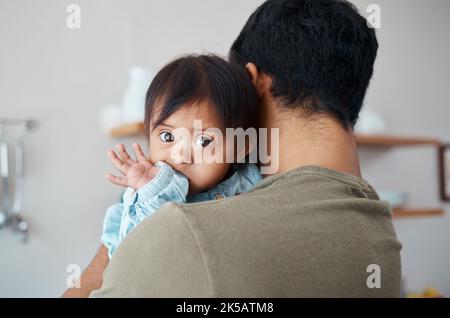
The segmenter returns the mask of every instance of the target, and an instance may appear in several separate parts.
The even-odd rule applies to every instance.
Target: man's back
[[[267,178],[250,192],[223,200],[185,205],[168,204],[140,224],[119,247],[105,272],[103,288],[90,295],[97,297],[317,297],[398,297],[400,293],[400,253],[401,245],[396,238],[388,205],[380,200],[369,184],[360,178],[319,167],[302,167],[283,174]],[[379,289],[376,284],[379,270]]]

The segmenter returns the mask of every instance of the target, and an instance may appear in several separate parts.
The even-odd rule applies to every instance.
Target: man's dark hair
[[[257,128],[257,114],[259,102],[256,90],[244,69],[225,60],[215,55],[187,55],[172,61],[160,70],[153,80],[147,92],[145,107],[145,128],[146,136],[149,136],[151,126],[156,127],[182,107],[191,105],[204,101],[211,102],[226,128],[241,128],[246,129],[252,127]]]
[[[229,60],[244,67],[248,63],[254,63],[260,71],[271,76],[272,80],[271,93],[285,109],[300,108],[305,114],[326,113],[333,115],[346,127],[355,125],[372,75],[378,47],[375,30],[369,27],[365,18],[360,15],[354,5],[344,0],[267,0],[251,16],[230,49]]]

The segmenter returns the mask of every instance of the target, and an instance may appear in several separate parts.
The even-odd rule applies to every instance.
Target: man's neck
[[[361,177],[357,146],[355,136],[350,128],[347,132],[338,121],[328,116],[318,116],[308,118],[292,115],[285,115],[278,116],[274,114],[277,118],[269,126],[279,128],[279,168],[278,173],[284,173],[303,166],[317,166]]]

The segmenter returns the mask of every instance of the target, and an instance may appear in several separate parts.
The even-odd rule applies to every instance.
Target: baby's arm
[[[154,165],[149,162],[145,157],[139,145],[133,144],[135,151],[137,160],[135,161],[130,158],[123,145],[117,145],[120,157],[116,155],[114,151],[109,151],[108,154],[114,164],[125,177],[119,177],[108,174],[107,177],[113,183],[127,187],[123,195],[123,203],[117,203],[109,208],[105,217],[103,228],[102,239],[103,244],[108,248],[108,255],[111,257],[113,253],[123,238],[138,224],[146,217],[157,210],[165,202],[169,202],[185,203],[189,185],[187,178],[183,175],[174,170],[168,165],[160,161]]]
[[[113,205],[108,208],[103,222],[103,228],[101,237],[101,241],[104,246],[108,249],[108,256],[110,257],[117,247],[120,241],[119,235],[121,226],[122,218],[124,211],[124,203],[120,202]]]
[[[142,219],[154,212],[163,204],[167,202],[186,203],[186,198],[189,186],[188,180],[185,176],[171,168],[172,167],[163,162],[157,162],[154,166],[158,168],[158,173],[153,179],[143,186],[136,190],[129,188],[126,189],[123,196],[124,204],[124,212],[128,214],[124,216],[130,218],[132,222],[136,224],[142,221]]]
[[[139,145],[140,144],[133,144],[137,160],[132,160],[128,153],[127,153],[123,144],[117,145],[120,157],[112,150],[108,151],[108,156],[111,158],[112,162],[124,176],[120,177],[109,174],[105,177],[113,183],[127,188],[123,196],[126,212],[128,207],[134,204],[138,204],[156,209],[163,203],[168,201],[182,203],[186,202],[186,196],[188,191],[189,185],[187,178],[180,173],[174,170],[167,164],[163,162],[158,162],[154,165],[147,159]]]

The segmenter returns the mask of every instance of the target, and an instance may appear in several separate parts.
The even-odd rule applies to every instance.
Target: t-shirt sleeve
[[[102,288],[92,292],[90,297],[213,297],[211,292],[209,275],[204,256],[196,238],[196,234],[181,208],[172,203],[167,203],[137,226],[124,240],[119,246],[104,272]]]

